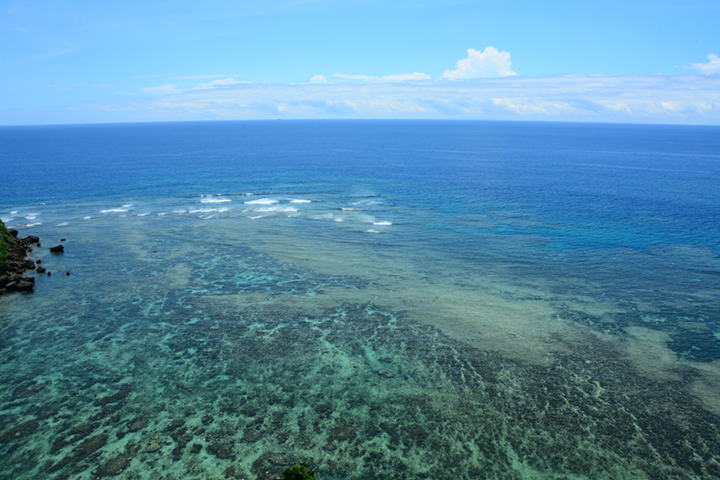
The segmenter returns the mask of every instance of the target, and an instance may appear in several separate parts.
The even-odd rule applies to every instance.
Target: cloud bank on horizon
[[[720,57],[710,53],[707,63],[692,63],[684,68],[700,73],[681,75],[561,75],[538,77],[524,77],[513,71],[510,53],[488,45],[484,50],[467,49],[467,57],[457,61],[454,69],[447,69],[436,79],[425,73],[417,72],[379,76],[336,73],[328,76],[317,74],[304,83],[290,84],[255,83],[205,75],[176,77],[181,80],[212,80],[183,87],[173,83],[139,88],[141,93],[151,95],[124,102],[94,104],[83,107],[110,121],[157,121],[231,119],[335,119],[339,118],[358,119],[478,119],[584,121],[615,122],[720,124]]]
[[[94,105],[95,109],[144,120],[250,119],[294,118],[301,119],[341,118],[500,119],[661,123],[699,123],[720,124],[720,61],[714,53],[708,56],[709,62],[692,64],[686,67],[701,73],[693,75],[630,75],[620,76],[598,75],[560,75],[540,77],[524,77],[513,71],[510,53],[488,45],[484,50],[467,49],[467,57],[457,61],[454,69],[448,69],[438,78],[419,72],[378,76],[355,74],[314,75],[306,84],[262,84],[236,81],[232,78],[218,79],[183,89],[174,84],[142,88],[143,92],[157,96],[128,103]]]

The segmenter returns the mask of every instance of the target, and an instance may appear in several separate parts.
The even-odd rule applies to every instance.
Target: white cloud
[[[720,57],[714,54],[708,55],[709,63],[695,63],[691,64],[689,68],[695,69],[707,75],[720,73]]]
[[[181,92],[176,84],[167,84],[163,86],[141,88],[142,92],[160,95],[164,95],[177,93]]]
[[[214,80],[208,83],[204,83],[194,88],[197,89],[207,89],[214,88],[220,86],[233,85],[241,83],[250,83],[248,82],[239,82],[230,77],[225,79],[220,79]]]
[[[142,92],[160,95],[174,95],[193,90],[203,90],[214,89],[218,87],[224,87],[244,83],[251,83],[249,82],[239,82],[232,78],[227,78],[225,79],[217,79],[210,82],[201,84],[188,88],[180,88],[175,84],[167,84],[162,86],[141,88]]]
[[[264,84],[228,85],[223,88],[193,89],[156,99],[102,107],[110,117],[104,121],[133,120],[172,120],[294,118],[389,118],[507,119],[658,123],[699,123],[720,125],[720,75],[649,76],[610,76],[564,75],[549,77],[512,77],[472,79],[461,82],[450,81],[392,82],[331,82],[319,84]]]
[[[468,57],[457,61],[455,70],[446,70],[441,77],[454,80],[460,79],[487,78],[513,76],[517,75],[511,68],[511,60],[509,52],[505,51],[501,52],[491,46],[487,46],[483,52],[471,48],[467,50]]]
[[[310,83],[327,83],[327,79],[325,76],[321,75],[315,75],[310,79]]]
[[[400,82],[431,80],[432,79],[428,74],[417,72],[401,74],[383,76],[353,75],[349,74],[334,74],[333,77],[350,80],[357,80],[362,82],[373,83]]]

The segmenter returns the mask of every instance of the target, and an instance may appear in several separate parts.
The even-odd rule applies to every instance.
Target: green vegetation
[[[0,268],[5,267],[7,258],[9,258],[10,255],[8,251],[10,245],[15,242],[10,235],[4,223],[0,219]]]
[[[284,472],[283,480],[315,480],[314,474],[316,470],[311,470],[303,463],[287,468]]]

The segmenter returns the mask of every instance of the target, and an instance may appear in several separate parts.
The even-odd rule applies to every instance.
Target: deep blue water
[[[44,244],[32,254],[55,272],[72,271],[72,276],[38,278],[34,295],[7,294],[0,297],[0,318],[3,394],[0,427],[5,433],[0,471],[8,478],[93,477],[92,470],[120,457],[123,478],[204,477],[270,478],[284,463],[308,459],[322,478],[719,478],[720,399],[720,130],[716,127],[429,121],[278,121],[16,127],[0,127],[0,218],[23,235],[38,235]],[[104,396],[125,391],[124,404],[93,421]],[[97,451],[80,455],[82,441],[107,435]],[[214,419],[228,411],[228,420],[200,423],[201,404]],[[51,255],[46,248],[67,237],[65,255]],[[161,458],[149,446],[153,435],[165,442]],[[93,423],[92,434],[67,434],[70,428]],[[165,424],[180,416],[187,419],[177,434]],[[146,427],[126,431],[138,417]],[[225,445],[234,456],[218,454],[218,445]],[[56,412],[40,419],[42,407]],[[683,440],[686,452],[671,446]]]

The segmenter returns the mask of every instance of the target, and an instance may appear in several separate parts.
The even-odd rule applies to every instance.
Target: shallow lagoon
[[[718,227],[720,162],[717,130],[699,128],[424,122],[251,122],[247,123],[3,128],[2,157],[26,165],[4,180],[0,216],[24,235],[40,235],[43,245],[32,253],[54,276],[37,278],[35,293],[0,296],[0,379],[6,387],[0,393],[0,474],[5,478],[242,478],[274,478],[284,467],[303,460],[317,470],[319,478],[720,478],[720,360]],[[63,256],[48,252],[65,237]],[[32,171],[35,189],[22,183]]]

